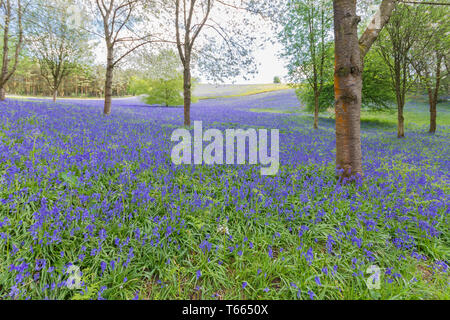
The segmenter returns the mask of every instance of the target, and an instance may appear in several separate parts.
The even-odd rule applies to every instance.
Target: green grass
[[[58,203],[61,193],[68,187],[90,197],[86,206],[93,207],[105,201],[113,203],[119,199],[131,216],[126,221],[114,218],[106,224],[100,218],[92,222],[88,219],[79,225],[83,233],[89,224],[95,224],[97,231],[105,227],[108,238],[102,245],[101,253],[94,257],[89,256],[90,250],[98,247],[98,239],[91,238],[85,242],[82,232],[71,236],[68,230],[63,242],[47,247],[35,246],[35,257],[48,257],[52,265],[59,266],[68,261],[76,261],[81,251],[80,244],[87,246],[86,257],[81,266],[84,281],[88,284],[88,290],[83,294],[66,289],[52,292],[42,286],[51,281],[49,272],[42,271],[40,281],[23,284],[34,293],[33,298],[80,299],[97,298],[100,288],[108,286],[101,296],[111,299],[131,299],[137,291],[141,299],[309,299],[309,289],[317,294],[316,299],[450,299],[448,274],[433,270],[429,261],[419,261],[407,255],[401,259],[405,252],[387,243],[397,227],[404,226],[393,218],[390,228],[378,224],[380,231],[369,231],[359,225],[360,221],[350,216],[352,210],[349,199],[343,199],[336,204],[330,200],[335,191],[335,174],[333,166],[305,165],[294,169],[289,166],[281,166],[280,175],[292,183],[292,193],[285,196],[288,203],[296,210],[301,207],[312,206],[309,218],[286,220],[266,209],[260,200],[265,196],[260,192],[266,185],[256,184],[248,201],[256,213],[248,218],[236,207],[221,208],[220,204],[225,202],[222,181],[210,179],[214,167],[205,167],[191,175],[178,170],[174,178],[179,186],[189,186],[184,195],[180,195],[180,207],[187,226],[171,238],[182,245],[180,250],[174,245],[156,249],[150,246],[142,246],[135,236],[137,227],[144,233],[151,234],[157,224],[152,218],[168,215],[164,204],[169,198],[162,194],[167,170],[162,167],[142,172],[134,184],[127,187],[114,183],[124,173],[133,171],[140,163],[117,163],[116,169],[104,173],[90,185],[77,186],[76,179],[61,175],[61,179],[67,183],[43,189],[42,196],[50,203]],[[403,276],[389,283],[383,274],[381,290],[368,290],[365,281],[368,275],[365,268],[353,263],[354,258],[366,265],[370,262],[348,241],[341,243],[336,249],[337,255],[326,254],[327,236],[345,221],[344,232],[355,228],[358,237],[371,244],[377,262],[384,272],[389,268]],[[9,214],[11,226],[10,236],[18,242],[29,241],[27,228],[34,222],[33,214],[38,208],[35,202],[28,203],[17,191],[26,187],[32,193],[41,188],[36,181],[28,180],[21,185],[17,184],[8,190],[0,188],[0,198],[6,198],[11,194],[17,194],[17,209]],[[418,246],[427,257],[435,259],[448,259],[450,255],[449,245],[450,232],[447,228],[439,241],[417,235]],[[0,291],[14,284],[8,276],[8,266],[22,257],[27,259],[29,252],[23,249],[14,258],[7,246],[0,246]],[[364,112],[362,116],[363,125],[373,126],[381,130],[395,130],[396,114],[391,112]],[[208,208],[192,210],[181,205],[182,196],[188,197],[193,191],[197,194],[208,194],[213,202]],[[407,175],[420,169],[386,157],[386,167],[381,169],[392,174],[388,182],[395,184],[395,174]],[[149,196],[157,200],[144,206],[130,202],[138,184],[146,182],[154,187]],[[98,273],[101,261],[110,261],[112,256],[126,261],[129,247],[134,247],[134,256],[128,268],[117,267],[114,271],[109,266],[101,278]],[[299,186],[307,184],[313,175],[324,180],[324,187],[305,203],[300,198],[304,191]],[[423,104],[404,113],[407,124],[421,126],[429,124]],[[369,213],[379,209],[382,204],[394,208],[396,199],[368,199],[362,209]],[[351,195],[360,197],[372,185],[387,182],[375,177],[367,183],[366,189],[357,189],[353,184],[345,187]],[[233,187],[237,189],[249,178],[231,170]],[[312,134],[308,127],[299,125],[289,128],[293,134],[304,135]],[[130,237],[129,245],[122,251],[112,242],[115,237],[122,239]],[[328,213],[320,224],[310,223],[321,214],[315,205],[320,202],[320,208]],[[68,208],[80,206],[80,198],[70,197],[64,200]],[[402,190],[401,195],[408,205],[416,200],[409,190]],[[61,149],[54,153],[68,157],[77,155],[79,150]],[[441,124],[450,125],[444,108],[437,116]],[[199,245],[207,237],[212,246],[212,251],[202,250]],[[304,255],[310,247],[314,253],[314,261],[308,264]],[[443,179],[434,183],[446,192],[450,191],[447,182]],[[327,276],[320,272],[325,268],[330,272],[337,265],[337,276]],[[256,112],[293,112],[274,109],[251,109]],[[297,236],[301,225],[310,227],[302,237]],[[0,137],[4,143],[12,145],[18,141],[7,141],[0,129]],[[311,121],[309,117],[295,115],[302,123]],[[447,218],[443,215],[438,225],[448,226]],[[217,218],[229,217],[219,222],[224,229],[217,229]],[[423,200],[419,204],[425,208],[433,204]],[[169,240],[160,230],[163,244]],[[102,199],[94,200],[94,194],[102,194]],[[66,257],[62,260],[57,252],[64,252]],[[320,274],[320,285],[313,280]],[[22,121],[29,123],[37,120],[30,118]],[[50,227],[39,231],[52,233]],[[201,277],[195,276],[198,270],[202,271]],[[328,115],[323,115],[322,121],[329,119]],[[267,253],[271,245],[272,257]],[[48,176],[52,174],[50,166]],[[1,206],[0,210],[9,210]]]
[[[411,129],[416,129],[428,127],[430,122],[429,106],[427,101],[422,97],[410,97],[406,102],[403,114],[406,130]],[[363,128],[396,129],[398,123],[396,106],[394,105],[391,109],[379,111],[361,110],[361,124]],[[306,111],[304,107],[299,107],[295,109],[257,108],[248,109],[249,111],[259,113],[280,113],[289,114],[300,113],[299,119],[312,118],[312,114]],[[442,102],[437,105],[437,126],[450,126],[450,102]],[[328,111],[319,113],[320,121],[328,121],[334,118],[334,110],[330,108]]]
[[[381,232],[368,232],[358,227],[356,219],[348,219],[349,203],[343,199],[335,213],[327,216],[327,220],[315,225],[302,221],[310,228],[300,241],[298,234],[298,222],[288,222],[275,215],[269,215],[262,205],[256,205],[256,214],[250,219],[246,219],[240,211],[231,208],[225,212],[229,219],[224,223],[233,239],[217,228],[217,218],[223,214],[214,204],[209,209],[195,211],[185,216],[187,228],[181,233],[174,236],[174,240],[183,244],[183,251],[173,246],[159,250],[146,246],[142,247],[134,237],[136,225],[140,227],[142,233],[150,232],[156,226],[148,216],[149,211],[155,216],[162,216],[166,214],[162,198],[158,192],[163,186],[161,177],[166,173],[159,169],[157,174],[147,172],[141,175],[138,182],[151,181],[155,186],[155,192],[150,195],[160,200],[150,207],[138,207],[127,200],[131,195],[126,192],[123,198],[124,204],[134,216],[129,222],[111,221],[107,226],[94,222],[98,228],[105,227],[110,239],[129,236],[131,240],[129,245],[135,248],[131,265],[126,270],[120,266],[114,270],[107,268],[106,275],[100,280],[95,270],[99,269],[100,261],[108,261],[111,256],[127,259],[128,250],[120,253],[111,240],[103,243],[101,255],[94,258],[87,256],[82,265],[83,280],[90,284],[83,296],[68,289],[62,290],[55,296],[37,283],[29,283],[30,288],[36,286],[34,299],[48,297],[60,299],[83,299],[96,298],[99,290],[103,285],[109,287],[101,294],[106,299],[131,299],[138,290],[140,299],[309,299],[308,290],[312,290],[321,299],[450,299],[446,274],[435,272],[426,264],[407,256],[405,261],[399,261],[399,256],[405,253],[390,245],[386,247],[386,241],[390,236],[389,231],[383,228]],[[368,290],[365,283],[367,271],[354,266],[351,259],[358,255],[358,250],[348,242],[338,248],[339,257],[325,254],[326,235],[343,221],[348,221],[345,230],[358,229],[358,236],[373,244],[373,249],[378,261],[383,261],[382,270],[391,267],[404,277],[389,283],[383,283],[380,290]],[[176,177],[180,185],[188,185],[198,193],[213,191],[215,204],[223,201],[220,190],[210,186],[207,171],[202,171],[203,181],[197,175],[191,176],[181,174]],[[75,261],[80,242],[88,248],[87,252],[98,245],[96,241],[83,242],[82,238],[72,237],[70,240],[46,249],[55,252],[64,252],[71,260]],[[121,185],[108,186],[108,182],[118,174],[105,174],[89,188],[85,187],[83,194],[90,194],[111,192],[118,195],[124,191]],[[311,172],[332,180],[334,168],[305,167],[293,173],[290,167],[281,167],[281,174],[293,176],[301,182]],[[12,225],[17,227],[17,235],[27,232],[19,226],[31,224],[33,206],[25,206],[20,217],[12,218]],[[447,248],[430,245],[426,250],[429,256],[448,256]],[[315,284],[314,279],[326,267],[330,272],[335,265],[339,266],[337,276],[320,276],[321,286]],[[333,186],[322,190],[308,205],[330,196],[334,191]],[[198,245],[208,233],[212,248],[211,252],[203,252]],[[288,196],[293,206],[305,206],[298,198],[300,189]],[[314,262],[310,265],[302,255],[311,247],[314,253]],[[43,194],[50,202],[58,199],[57,190]],[[7,259],[0,264],[3,269],[12,262],[11,255],[6,255]],[[235,187],[239,186],[244,177],[236,176]],[[50,278],[48,274],[42,272],[41,283]],[[38,256],[54,256],[49,252],[37,252]],[[258,189],[265,186],[256,186],[252,193],[258,197]],[[268,254],[268,245],[272,245],[273,259]],[[236,244],[240,246],[231,253],[228,248]],[[317,218],[318,211],[313,210],[310,219]],[[367,202],[368,211],[377,203]],[[202,275],[198,280],[195,273],[202,269]],[[302,288],[301,294],[291,283]],[[247,287],[243,290],[242,283],[247,282]],[[354,272],[363,272],[355,277]],[[84,230],[89,222],[81,226]],[[75,205],[78,199],[71,199]],[[428,245],[425,239],[422,246]],[[250,249],[250,240],[254,246]],[[404,170],[399,167],[393,170]]]
[[[269,108],[252,108],[248,109],[245,109],[251,112],[262,113],[275,113],[288,114],[292,114],[298,112],[295,110],[285,110]]]
[[[226,98],[231,98],[240,97],[258,94],[276,91],[282,90],[291,89],[288,85],[284,84],[258,84],[256,85],[224,85],[215,87],[214,85],[205,85],[202,87],[198,88],[194,91],[194,95],[196,95],[199,100],[211,99]]]

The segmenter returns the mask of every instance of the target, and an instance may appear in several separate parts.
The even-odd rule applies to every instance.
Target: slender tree
[[[6,97],[5,85],[10,79],[16,70],[19,60],[19,55],[22,49],[24,37],[23,22],[24,9],[21,0],[17,0],[15,7],[11,1],[12,0],[2,0],[0,3],[0,7],[3,12],[3,22],[2,53],[0,79],[0,100],[3,101]],[[14,54],[11,60],[9,49],[12,42],[14,47]],[[10,33],[15,31],[15,37]]]
[[[196,0],[185,1],[175,0],[175,16],[176,40],[178,52],[183,66],[183,78],[184,114],[184,126],[190,126],[191,89],[192,83],[191,68],[192,56],[192,52],[195,41],[208,20],[213,4],[213,0],[198,1],[198,5],[204,8],[203,15],[197,25],[193,25],[194,14],[196,11]],[[180,29],[184,29],[184,35],[183,40]]]
[[[88,42],[88,36],[86,32],[74,25],[70,18],[72,14],[69,9],[71,2],[69,1],[47,6],[42,0],[41,4],[37,10],[32,13],[31,18],[34,21],[39,21],[39,24],[35,23],[32,28],[30,35],[29,46],[33,55],[39,62],[41,75],[47,83],[52,93],[54,103],[57,98],[59,89],[64,80],[69,74],[73,73],[76,69],[83,61],[89,51]]]
[[[252,52],[255,46],[256,38],[252,31],[258,23],[238,13],[256,14],[260,14],[266,1],[257,4],[253,1],[187,0],[173,0],[174,7],[172,11],[174,15],[176,44],[183,67],[184,107],[184,126],[190,126],[191,121],[190,117],[192,76],[192,66],[194,62],[201,71],[211,80],[219,81],[225,78],[239,76],[244,70],[250,75],[256,72]],[[201,32],[207,28],[209,32]],[[222,18],[226,16],[226,21]]]
[[[306,81],[308,85],[312,90],[314,97],[314,129],[318,129],[319,103],[319,98],[328,75],[326,71],[327,64],[331,58],[328,44],[331,39],[330,33],[332,16],[331,10],[331,1],[327,0],[314,1],[312,0],[289,0],[287,5],[288,7],[282,20],[283,29],[279,36],[280,40],[284,45],[284,51],[283,56],[289,58],[288,68],[291,79],[295,82],[302,82]]]
[[[111,110],[113,79],[113,72],[118,63],[135,50],[151,42],[149,35],[138,35],[138,28],[135,23],[137,19],[138,12],[143,9],[143,2],[139,0],[95,0],[94,7],[94,14],[99,14],[101,18],[100,24],[102,25],[102,36],[106,45],[106,65],[105,86],[104,93],[105,97],[104,106],[104,114],[109,115]]]
[[[420,37],[417,42],[413,45],[412,53],[410,57],[410,62],[419,76],[419,83],[423,84],[427,92],[429,101],[430,121],[429,132],[434,134],[436,130],[437,106],[438,98],[441,82],[448,75],[448,71],[444,67],[446,57],[450,56],[450,23],[448,20],[449,11],[450,7],[435,7],[426,9],[427,18]]]
[[[396,9],[384,31],[383,31],[377,44],[377,50],[382,57],[389,68],[392,86],[395,93],[397,105],[398,124],[397,135],[399,139],[405,136],[403,111],[406,99],[406,94],[413,83],[414,76],[416,76],[411,67],[410,58],[411,51],[416,42],[418,42],[423,32],[425,26],[425,22],[428,18],[424,11],[424,7],[399,4]]]

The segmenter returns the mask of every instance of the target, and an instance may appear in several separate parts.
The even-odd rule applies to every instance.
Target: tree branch
[[[391,16],[396,4],[397,0],[383,0],[380,5],[379,9],[364,32],[359,41],[359,44],[361,52],[361,60],[363,60],[365,56],[379,35],[382,29],[388,22]]]

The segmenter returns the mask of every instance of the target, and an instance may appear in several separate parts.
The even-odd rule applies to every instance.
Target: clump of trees
[[[362,1],[365,6],[358,13],[357,2],[353,0],[327,1],[287,0],[281,14],[279,38],[285,47],[282,56],[286,58],[291,80],[296,87],[299,100],[306,105],[307,110],[314,112],[314,128],[318,128],[318,113],[334,105],[336,124],[336,166],[341,177],[347,178],[363,174],[360,132],[360,116],[361,108],[379,109],[391,108],[396,103],[398,116],[398,138],[404,137],[404,120],[403,111],[407,94],[414,85],[425,88],[430,102],[430,132],[436,132],[436,105],[439,100],[440,89],[448,79],[450,36],[450,28],[448,19],[450,6],[440,2],[401,1],[391,0],[374,1],[370,0]],[[377,7],[364,30],[358,28],[362,19],[358,14],[365,11],[365,17],[370,17],[367,8]],[[333,20],[334,30],[330,21]]]
[[[89,52],[88,36],[87,32],[77,26],[69,19],[71,14],[69,10],[71,3],[70,1],[53,4],[41,0],[36,2],[41,9],[37,11],[30,12],[30,18],[34,21],[39,21],[39,24],[32,24],[30,30],[28,37],[28,47],[32,57],[37,60],[40,68],[40,74],[46,82],[53,96],[53,101],[56,101],[59,89],[64,79],[69,75],[75,73],[77,69],[83,62],[86,56],[85,52]]]
[[[58,89],[58,97],[95,97],[100,98],[104,96],[105,74],[105,67],[100,64],[91,64],[87,61],[84,63],[73,65],[72,71],[62,78],[61,82]],[[53,91],[47,81],[42,75],[39,60],[25,49],[21,55],[22,57],[15,72],[5,86],[5,91],[12,95],[39,96],[53,96]],[[112,91],[113,96],[127,96],[135,94],[130,89],[131,79],[138,73],[137,69],[120,67],[115,70],[115,76],[113,80]]]
[[[184,99],[182,94],[183,88],[183,78],[180,74],[178,77],[166,80],[163,79],[155,80],[149,83],[150,86],[147,91],[144,100],[147,104],[153,105],[176,106],[183,105]]]
[[[135,57],[141,73],[139,77],[133,77],[130,86],[130,90],[137,95],[142,95],[144,101],[148,104],[153,105],[175,106],[184,105],[184,99],[183,93],[184,89],[184,85],[182,69],[183,68],[177,55],[174,50],[168,49],[164,49],[158,54],[154,54],[145,51],[140,53]],[[191,101],[193,100],[191,96]]]

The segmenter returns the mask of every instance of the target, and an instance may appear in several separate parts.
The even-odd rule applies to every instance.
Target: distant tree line
[[[72,73],[63,78],[58,91],[58,96],[63,97],[96,97],[100,98],[104,96],[105,73],[106,71],[104,65],[77,65]],[[53,90],[48,84],[46,80],[41,73],[41,67],[38,60],[28,56],[24,55],[17,67],[17,70],[5,86],[6,91],[12,95],[39,96],[53,96]],[[130,85],[132,78],[136,76],[137,71],[131,68],[117,68],[112,86],[112,96],[126,96],[132,94],[130,90]]]

